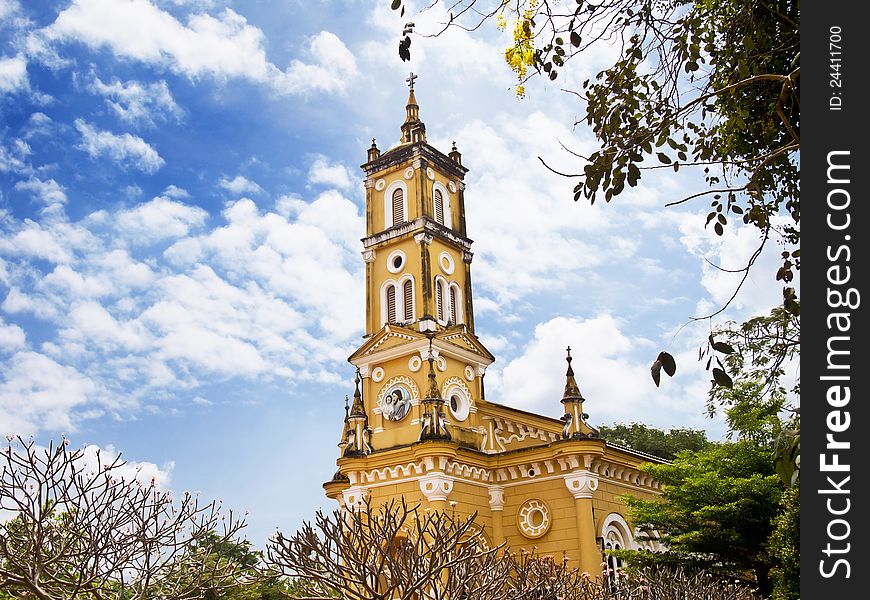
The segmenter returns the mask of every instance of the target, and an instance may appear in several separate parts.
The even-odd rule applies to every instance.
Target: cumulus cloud
[[[708,378],[688,353],[677,355],[680,368],[675,378],[680,377],[679,385],[670,380],[660,388],[655,388],[650,378],[648,356],[651,346],[648,340],[626,335],[620,322],[608,313],[591,318],[556,317],[537,326],[532,341],[492,379],[487,373],[487,383],[492,385],[492,393],[488,393],[489,400],[559,418],[563,411],[561,400],[565,384],[566,348],[571,347],[575,377],[586,401],[584,407],[593,425],[635,421],[666,429],[677,426],[710,427],[703,415]]]
[[[27,71],[27,60],[21,55],[9,58],[0,58],[0,93],[10,93],[29,89],[29,81]]]
[[[237,174],[232,180],[228,177],[222,177],[219,182],[220,187],[236,195],[249,194],[259,194],[263,192],[262,188],[255,182]]]
[[[119,212],[114,220],[119,231],[123,232],[125,238],[140,243],[152,243],[170,238],[179,238],[185,236],[193,229],[202,225],[208,217],[208,213],[204,209],[179,202],[163,196],[158,196],[147,202]]]
[[[32,178],[26,181],[19,181],[14,186],[16,190],[31,192],[38,201],[43,204],[46,212],[56,212],[60,210],[67,201],[67,196],[62,186],[52,179],[46,181],[36,178]]]
[[[326,157],[322,156],[318,156],[313,162],[309,170],[308,179],[309,183],[325,185],[335,187],[341,189],[348,189],[352,187],[352,178],[347,168],[342,163],[330,163]]]
[[[173,98],[165,80],[148,83],[142,83],[138,81],[129,81],[123,82],[115,78],[110,83],[105,83],[97,77],[93,76],[89,89],[96,94],[106,97],[106,103],[116,116],[124,122],[132,124],[154,125],[156,120],[181,119],[182,111]]]
[[[268,85],[279,93],[302,94],[314,91],[343,92],[349,79],[356,75],[356,63],[353,55],[336,35],[324,30],[311,39],[308,50],[314,58],[313,64],[294,59],[284,71],[268,60],[263,46],[264,34],[260,29],[249,24],[243,16],[228,8],[213,16],[206,13],[191,14],[185,24],[148,0],[74,0],[70,6],[61,12],[52,24],[32,34],[28,41],[32,52],[47,62],[59,62],[56,46],[61,43],[77,41],[93,48],[106,48],[120,57],[166,68],[192,79],[207,77],[218,79],[240,78]]]
[[[127,133],[117,135],[107,131],[99,130],[82,119],[75,120],[75,126],[81,135],[81,140],[78,148],[84,151],[92,158],[98,158],[105,156],[125,167],[130,166],[146,173],[152,174],[161,168],[165,163],[156,150],[141,138]]]
[[[278,212],[260,210],[252,201],[243,199],[226,205],[220,225],[207,229],[207,212],[164,195],[131,207],[99,211],[73,223],[68,218],[1,222],[0,251],[8,292],[1,308],[8,313],[41,319],[48,333],[38,351],[30,351],[21,327],[0,322],[0,348],[6,365],[0,390],[0,421],[7,419],[11,431],[73,430],[82,420],[108,413],[124,419],[153,404],[155,398],[197,397],[202,384],[240,378],[266,382],[337,382],[336,367],[343,364],[363,321],[361,303],[347,290],[361,287],[363,274],[356,241],[365,224],[355,204],[334,190],[308,200],[287,196]],[[171,412],[175,408],[157,403],[152,410]],[[166,195],[186,196],[178,187]],[[28,411],[15,411],[20,402],[27,403]]]
[[[40,353],[29,351],[19,351],[7,360],[0,381],[0,420],[7,434],[30,435],[41,429],[64,431],[74,430],[76,426],[75,413],[77,408],[87,404],[97,389],[95,382],[72,367],[63,365]]]

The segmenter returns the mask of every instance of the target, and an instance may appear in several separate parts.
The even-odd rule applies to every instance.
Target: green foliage
[[[697,452],[685,451],[678,454],[671,465],[646,465],[645,470],[665,485],[661,499],[648,500],[626,497],[634,521],[642,530],[657,530],[670,550],[659,555],[643,553],[642,557],[653,562],[672,562],[737,577],[752,573],[763,593],[769,592],[768,572],[774,563],[767,549],[767,541],[773,529],[772,522],[778,511],[783,486],[773,470],[768,447],[760,447],[750,440],[716,444]]]
[[[686,450],[696,451],[709,447],[712,443],[707,440],[705,431],[686,428],[673,428],[668,432],[638,423],[631,423],[630,425],[618,424],[599,427],[600,436],[604,439],[649,454],[670,460],[674,458],[679,451]]]
[[[770,553],[780,564],[772,570],[773,588],[773,600],[798,600],[800,596],[800,508],[799,487],[793,487],[785,491],[781,500],[782,512],[774,519],[774,530],[770,538]]]

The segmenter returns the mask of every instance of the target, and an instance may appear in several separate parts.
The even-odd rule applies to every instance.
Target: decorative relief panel
[[[526,538],[535,539],[545,535],[550,528],[552,521],[550,509],[542,500],[536,499],[529,499],[519,508],[517,520],[520,531]]]

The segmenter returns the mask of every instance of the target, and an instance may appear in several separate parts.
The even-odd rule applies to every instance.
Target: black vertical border
[[[802,306],[801,434],[801,597],[805,600],[826,599],[847,600],[870,597],[867,579],[868,537],[865,517],[870,507],[866,490],[870,485],[868,440],[867,389],[866,314],[870,300],[865,284],[867,253],[866,179],[870,179],[867,142],[861,138],[867,127],[869,104],[865,92],[870,54],[869,31],[864,1],[814,1],[803,3],[807,13],[801,15],[801,164],[802,228],[801,302]],[[849,411],[850,425],[847,431],[835,434],[837,440],[850,442],[850,449],[839,451],[839,462],[850,465],[849,473],[821,471],[821,455],[827,452],[830,464],[832,450],[826,450],[829,411],[837,410],[828,403],[826,394],[833,382],[820,379],[833,373],[827,368],[829,336],[848,335],[849,382],[838,382],[850,388],[850,403],[838,410]],[[829,307],[828,290],[837,288],[828,281],[828,269],[835,264],[851,267],[851,279],[839,289],[856,288],[862,297],[856,309]],[[851,219],[849,228],[837,232],[828,226],[828,193],[835,188],[846,189],[851,197],[848,208],[835,214],[841,223],[846,211]],[[850,181],[846,186],[827,182],[828,154],[834,151],[849,151],[848,160]],[[828,316],[835,312],[850,312],[851,327],[848,334],[828,329]],[[830,33],[840,27],[841,55],[832,54]],[[845,250],[835,262],[828,257],[843,245],[850,246],[851,261],[845,262]],[[849,494],[830,494],[823,491],[832,488],[828,475]],[[830,577],[823,576],[823,569],[830,573],[838,557],[847,560],[850,569],[841,563]],[[826,502],[831,499],[833,510],[843,510],[848,502],[849,510],[841,516],[832,515]],[[842,98],[842,109],[831,110],[831,97]],[[841,58],[839,71],[831,70],[832,58]],[[842,88],[835,87],[831,73],[838,73]],[[841,522],[832,524],[833,519],[847,520],[849,528]],[[849,536],[841,540],[831,539],[828,528],[835,537]],[[842,553],[826,552],[828,545]],[[844,196],[836,193],[836,201],[842,203]],[[851,478],[843,485],[844,474]],[[847,348],[840,340],[838,348]]]

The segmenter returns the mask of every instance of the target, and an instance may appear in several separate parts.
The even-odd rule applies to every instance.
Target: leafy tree
[[[620,424],[599,427],[599,433],[603,439],[643,452],[669,460],[674,458],[677,453],[683,450],[690,450],[697,451],[707,447],[712,443],[707,440],[705,431],[685,428],[672,428],[668,432],[639,423],[631,423],[630,425]]]
[[[88,461],[81,450],[69,450],[66,440],[41,449],[34,442],[10,437],[8,446],[0,449],[0,515],[8,518],[0,522],[0,589],[11,598],[57,600],[69,598],[143,600],[157,596],[170,600],[200,598],[206,581],[210,587],[225,590],[255,579],[254,574],[231,561],[214,559],[215,549],[230,543],[245,524],[231,512],[223,516],[217,502],[202,502],[187,492],[178,500],[151,482],[123,477],[125,463],[119,457],[104,462],[98,452],[94,462]]]
[[[799,485],[784,491],[781,501],[781,511],[774,521],[774,530],[770,538],[770,553],[778,561],[778,565],[772,570],[773,588],[773,600],[799,600],[800,594],[800,498]]]
[[[772,469],[768,448],[760,447],[747,439],[715,445],[699,452],[681,451],[671,464],[646,466],[646,470],[665,485],[661,499],[645,500],[627,497],[634,521],[642,529],[658,531],[669,550],[661,554],[639,553],[622,555],[630,561],[653,563],[677,564],[736,577],[745,577],[751,573],[763,596],[768,596],[771,590],[770,570],[776,564],[769,551],[768,540],[773,530],[773,519],[777,516],[783,485]]]

